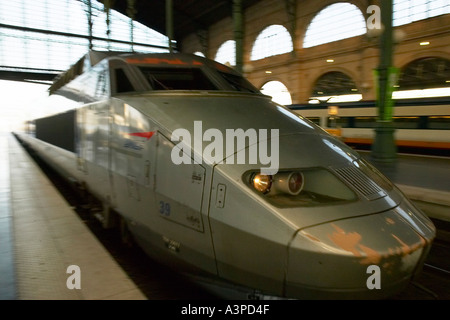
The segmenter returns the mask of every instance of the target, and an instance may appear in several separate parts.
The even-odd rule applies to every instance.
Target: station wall
[[[255,5],[248,8],[244,11],[244,75],[256,86],[260,88],[268,81],[275,80],[281,81],[288,89],[291,95],[293,103],[306,103],[310,97],[316,80],[322,75],[331,71],[340,71],[351,77],[356,84],[364,100],[374,100],[376,96],[373,73],[379,63],[379,42],[377,38],[369,37],[367,34],[307,48],[302,47],[304,37],[307,29],[314,16],[324,8],[329,5],[340,1],[327,0],[323,1],[292,1],[264,0]],[[446,14],[400,26],[394,28],[394,37],[398,40],[395,44],[393,55],[393,66],[400,68],[417,59],[428,57],[438,57],[450,60],[450,14]],[[214,59],[218,49],[225,41],[234,39],[233,26],[233,21],[230,17],[219,21],[208,29],[188,36],[180,41],[182,52],[193,53],[200,50],[209,58]],[[256,38],[263,29],[274,24],[283,25],[292,35],[294,48],[291,52],[254,61],[250,61],[250,54]],[[368,18],[367,7],[372,4],[380,5],[379,1],[361,0],[347,1],[357,6],[361,11],[366,19]],[[421,41],[431,42],[426,46],[419,45]],[[333,63],[328,63],[326,59],[334,59]],[[265,71],[272,71],[268,75]]]

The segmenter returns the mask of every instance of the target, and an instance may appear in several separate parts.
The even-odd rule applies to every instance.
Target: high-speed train
[[[82,187],[103,204],[100,220],[106,228],[116,224],[153,258],[179,271],[224,287],[238,288],[258,298],[317,299],[386,299],[402,291],[419,273],[435,237],[436,230],[430,219],[418,209],[386,178],[356,152],[315,124],[262,94],[236,71],[217,62],[193,55],[178,53],[132,54],[90,52],[56,79],[50,89],[49,99],[59,98],[60,103],[73,104],[73,110],[29,121],[26,130],[16,136],[70,181]]]

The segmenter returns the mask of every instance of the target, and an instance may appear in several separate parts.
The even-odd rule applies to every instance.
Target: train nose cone
[[[416,210],[406,202],[399,207],[382,213],[354,218],[339,220],[303,229],[296,236],[289,247],[288,268],[286,283],[286,292],[288,296],[309,299],[384,299],[396,294],[405,288],[412,277],[421,267],[435,236],[435,227],[427,218],[417,219],[411,210]]]

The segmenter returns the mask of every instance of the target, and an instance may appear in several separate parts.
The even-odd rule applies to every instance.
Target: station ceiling
[[[232,17],[233,7],[233,0],[172,0],[173,6],[173,26],[174,40],[180,40],[189,34],[194,33],[198,30],[207,30],[209,26],[227,17]],[[166,0],[135,0],[135,20],[167,36],[166,27]],[[127,0],[113,0],[111,8],[118,11],[123,14],[127,15]],[[246,9],[262,0],[242,0],[242,9]],[[106,0],[99,0],[105,4]]]

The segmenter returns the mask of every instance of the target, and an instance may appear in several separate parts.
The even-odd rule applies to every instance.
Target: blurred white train
[[[417,152],[445,156],[450,156],[450,97],[430,98],[396,100],[393,112],[393,124],[395,128],[395,138],[398,149],[407,152]],[[303,105],[295,104],[287,106],[292,110],[319,125],[324,129],[338,137],[348,145],[361,149],[369,148],[373,141],[377,115],[377,107],[375,101],[359,101],[354,102],[327,104],[307,104]]]

